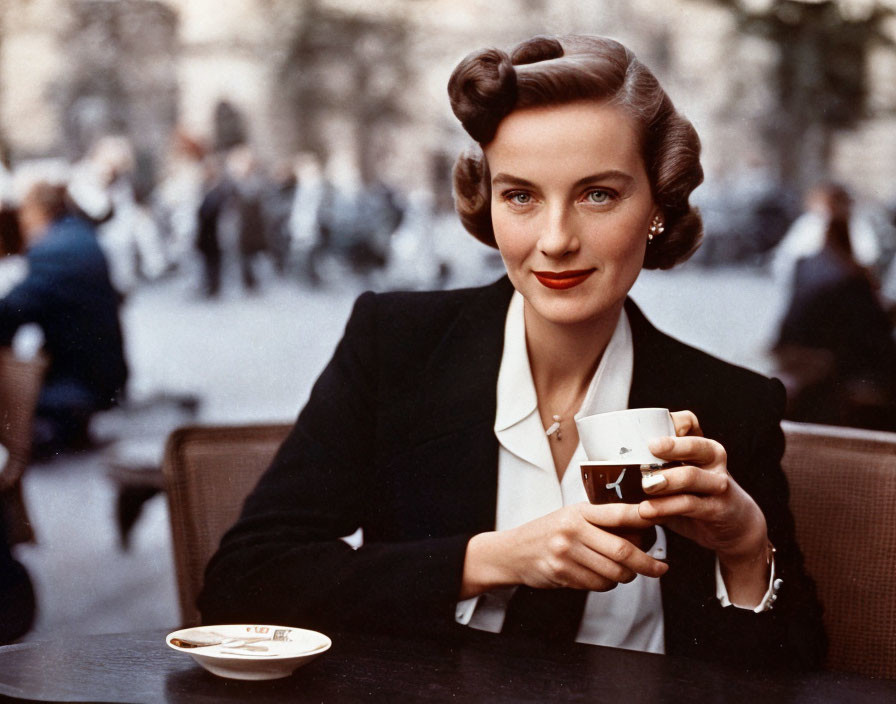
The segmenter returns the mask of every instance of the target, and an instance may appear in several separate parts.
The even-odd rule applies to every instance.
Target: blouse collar
[[[497,410],[494,427],[496,432],[504,431],[519,423],[537,410],[537,398],[528,357],[525,334],[524,300],[520,292],[514,292],[506,315],[503,353],[500,365],[497,387]],[[632,335],[627,313],[622,310],[613,333],[590,383],[581,407],[574,417],[578,418],[599,413],[627,408],[633,368],[633,354]]]

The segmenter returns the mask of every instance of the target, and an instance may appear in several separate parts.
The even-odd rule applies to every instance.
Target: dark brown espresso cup
[[[606,504],[617,503],[636,504],[649,498],[642,488],[642,477],[653,471],[677,465],[681,463],[665,463],[661,465],[619,464],[608,462],[586,462],[579,465],[587,496],[591,504]],[[603,530],[622,536],[643,550],[645,545],[652,544],[656,532],[652,528],[645,531],[607,528]]]
[[[650,498],[642,489],[642,479],[656,471],[673,467],[682,466],[682,462],[667,462],[660,464],[618,464],[611,461],[588,461],[580,465],[581,475],[589,502],[593,504],[624,503],[631,504],[640,502]]]
[[[639,503],[648,498],[641,485],[642,475],[642,464],[616,464],[600,462],[586,462],[581,465],[582,480],[590,503],[595,504],[622,503]]]

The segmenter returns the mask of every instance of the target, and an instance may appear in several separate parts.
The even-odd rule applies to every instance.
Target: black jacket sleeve
[[[784,448],[784,437],[780,425],[784,402],[784,389],[778,381],[765,380],[760,384],[751,384],[753,389],[748,410],[740,415],[735,432],[719,438],[728,452],[728,469],[732,476],[757,503],[765,515],[769,538],[776,550],[774,557],[775,575],[782,583],[771,610],[760,613],[732,606],[722,607],[715,595],[714,579],[695,580],[689,587],[694,592],[684,597],[691,602],[686,615],[682,612],[667,618],[667,642],[669,652],[721,662],[743,668],[807,670],[823,666],[827,643],[814,583],[805,571],[802,556],[796,542],[793,519],[789,507],[789,490],[781,464]],[[714,572],[714,556],[695,546],[690,546],[692,564],[702,560],[705,576],[711,563]],[[687,564],[677,567],[689,572]]]
[[[415,629],[426,623],[449,623],[459,591],[468,534],[425,536],[418,539],[376,541],[366,532],[363,545],[356,551],[339,538],[364,527],[370,517],[385,507],[375,505],[383,492],[371,483],[384,480],[377,468],[378,388],[377,297],[370,293],[359,297],[335,354],[314,386],[308,402],[271,465],[245,503],[240,519],[225,537],[207,569],[204,588],[197,600],[204,622],[265,622],[314,628]]]

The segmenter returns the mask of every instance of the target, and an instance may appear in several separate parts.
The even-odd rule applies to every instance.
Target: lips
[[[552,289],[562,290],[572,288],[584,282],[596,269],[591,269],[583,270],[572,270],[560,272],[538,271],[532,272],[542,285]]]

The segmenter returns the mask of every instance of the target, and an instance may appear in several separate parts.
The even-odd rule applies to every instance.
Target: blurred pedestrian
[[[220,293],[222,252],[219,234],[219,225],[223,208],[227,199],[229,187],[216,164],[213,160],[208,160],[205,165],[203,191],[197,213],[197,232],[195,245],[202,258],[203,270],[203,294],[207,297],[215,297]]]
[[[286,273],[290,255],[291,236],[289,223],[297,185],[297,179],[291,163],[285,162],[277,165],[270,180],[266,185],[262,201],[267,249],[277,275],[282,275]]]
[[[201,143],[183,130],[177,130],[164,165],[163,175],[153,192],[152,197],[157,216],[162,223],[170,267],[179,267],[194,248],[197,234],[197,214],[204,192],[205,180],[205,149]]]
[[[28,273],[25,279],[0,300],[0,344],[9,345],[20,326],[36,322],[44,335],[44,347],[51,361],[38,402],[35,421],[34,451],[36,456],[49,456],[63,450],[82,447],[89,443],[88,426],[92,413],[115,405],[123,395],[128,373],[118,312],[118,296],[111,283],[107,263],[91,226],[84,220],[71,214],[63,186],[38,181],[28,189],[20,205],[20,221],[27,248]]]
[[[296,184],[288,222],[288,227],[290,238],[290,257],[297,262],[300,276],[313,286],[319,285],[320,281],[318,263],[328,246],[321,229],[321,207],[329,188],[318,160],[312,152],[297,154],[294,165]]]
[[[247,145],[240,145],[232,150],[228,156],[228,172],[233,184],[232,192],[234,208],[236,212],[237,238],[241,277],[245,290],[252,291],[258,287],[258,275],[256,271],[256,261],[260,255],[267,253],[266,225],[263,208],[263,198],[266,188],[266,182],[256,157]]]
[[[793,280],[793,294],[782,322],[774,351],[779,363],[782,377],[788,387],[788,417],[800,421],[896,430],[896,350],[890,322],[878,297],[876,284],[871,272],[858,261],[853,248],[851,233],[851,198],[843,187],[830,184],[824,190],[831,208],[821,251],[797,260]]]
[[[151,190],[149,179],[137,170],[137,159],[132,146],[126,137],[106,136],[99,140],[92,150],[88,158],[96,172],[100,187],[104,188],[111,207],[110,216],[98,226],[98,237],[108,261],[113,284],[122,296],[128,295],[144,280],[153,280],[161,276],[168,268],[168,259],[159,228],[148,207],[148,195]]]
[[[319,212],[319,222],[323,239],[327,243],[329,252],[349,268],[353,274],[364,277],[384,268],[388,261],[391,237],[402,221],[404,211],[394,191],[381,181],[375,180],[365,181],[351,158],[343,154],[334,157],[328,167],[330,184],[322,196]]]

